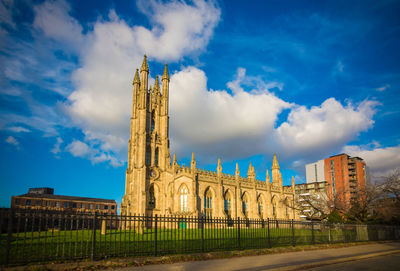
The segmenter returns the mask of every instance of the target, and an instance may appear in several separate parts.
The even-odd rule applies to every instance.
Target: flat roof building
[[[12,196],[11,201],[11,208],[25,209],[44,210],[85,213],[94,213],[96,212],[104,214],[117,214],[117,204],[115,200],[107,199],[93,198],[72,196],[60,195],[54,195],[54,188],[43,187],[41,188],[30,188],[28,193],[17,196]]]

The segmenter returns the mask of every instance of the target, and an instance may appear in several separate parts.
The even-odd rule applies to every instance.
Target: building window
[[[155,123],[154,119],[155,115],[154,117],[154,112],[153,110],[151,121],[151,132],[152,134],[155,128]]]
[[[20,204],[20,199],[15,199],[15,204],[19,204],[18,205]]]
[[[77,203],[73,203],[72,206],[73,208],[77,208]]]
[[[36,201],[36,205],[39,206],[43,205],[42,204],[42,202],[43,201],[40,200]]]
[[[68,208],[69,207],[69,203],[68,202],[64,202],[64,208]]]
[[[334,162],[335,161],[331,160],[331,172],[332,188],[332,192],[334,197],[336,194],[336,188],[335,173],[335,169]]]
[[[29,200],[26,200],[26,205],[29,206],[31,205],[31,200],[27,199]]]
[[[113,206],[112,204],[111,209],[114,210],[115,208],[114,204]]]
[[[159,148],[157,147],[155,151],[155,163],[154,161],[156,167],[157,165],[158,167],[159,159]]]
[[[277,199],[273,198],[272,203],[272,213],[274,218],[276,218],[277,214],[276,207],[276,200]]]
[[[263,203],[261,197],[259,197],[258,202],[258,212],[261,217],[263,214]]]
[[[46,206],[49,207],[51,206],[51,202],[50,201],[46,201]]]
[[[187,203],[188,191],[186,186],[184,184],[179,191],[180,199],[180,211],[183,212],[187,212]]]
[[[224,210],[225,212],[228,216],[228,218],[231,214],[231,198],[230,193],[226,192],[228,193],[225,193],[224,202]]]
[[[96,209],[99,210],[100,209],[100,205],[98,204],[96,204]]]
[[[145,159],[145,163],[146,165],[150,165],[151,163],[151,150],[150,146],[147,146],[146,148]]]
[[[155,208],[156,201],[155,198],[154,190],[154,186],[152,185],[149,190],[149,208],[151,208],[151,209]]]
[[[57,201],[55,204],[56,207],[60,207],[60,202]]]
[[[84,209],[85,209],[85,203],[81,203],[81,208]]]
[[[245,193],[242,198],[242,211],[245,216],[247,216],[248,212],[248,201],[247,196]]]
[[[204,208],[206,217],[212,217],[212,194],[210,190],[210,188],[208,188],[205,193]]]
[[[93,204],[89,204],[89,209],[93,209]]]
[[[108,205],[104,205],[104,209],[107,210],[108,210],[109,205],[108,207]]]

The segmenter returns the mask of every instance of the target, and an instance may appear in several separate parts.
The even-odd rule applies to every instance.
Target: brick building
[[[16,196],[12,196],[11,201],[11,208],[56,211],[86,213],[93,213],[95,212],[103,214],[117,214],[117,204],[115,200],[82,197],[59,195],[54,195],[54,189],[45,187],[43,188],[30,188],[27,194]]]
[[[359,192],[364,190],[366,181],[368,177],[368,172],[366,164],[362,158],[358,157],[351,157],[346,154],[339,154],[330,157],[324,160],[324,173],[326,181],[330,189],[327,190],[327,194],[330,199],[336,198],[338,199],[347,205],[353,200],[357,200],[360,196]]]

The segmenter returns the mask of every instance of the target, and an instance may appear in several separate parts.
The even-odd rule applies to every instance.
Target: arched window
[[[277,215],[276,208],[276,198],[273,198],[272,201],[272,214],[275,219]]]
[[[183,184],[179,191],[180,201],[180,211],[183,212],[187,212],[187,206],[188,190],[186,186],[184,185]]]
[[[212,194],[210,190],[211,189],[207,189],[205,193],[204,208],[206,217],[212,217]]]
[[[261,217],[263,214],[263,202],[261,196],[259,196],[258,200],[257,204],[258,202],[258,212]]]
[[[288,205],[289,202],[287,198],[286,198],[284,203],[285,205],[285,214],[287,220],[289,218]]]
[[[150,146],[148,146],[146,147],[145,160],[145,164],[149,166],[151,163],[151,150]]]
[[[150,209],[156,208],[155,207],[156,201],[154,191],[154,186],[152,185],[149,190],[149,204],[148,204]]]
[[[155,166],[158,166],[159,158],[159,148],[157,147],[155,151]]]
[[[245,216],[249,215],[248,214],[248,200],[246,194],[244,194],[242,198],[242,211]]]
[[[155,128],[155,123],[154,119],[155,117],[155,113],[153,109],[151,117],[151,132],[152,134]]]
[[[228,216],[229,218],[231,215],[231,196],[229,192],[228,191],[225,193],[224,200],[224,210],[225,212]]]

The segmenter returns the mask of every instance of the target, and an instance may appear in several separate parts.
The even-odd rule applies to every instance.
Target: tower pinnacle
[[[141,71],[145,71],[149,72],[149,69],[147,61],[147,57],[148,56],[144,55],[143,64],[142,62],[141,70],[139,71],[143,72]]]
[[[138,69],[136,69],[135,76],[134,77],[133,84],[140,84],[139,74],[138,73]]]
[[[280,169],[277,159],[276,154],[274,154],[272,166],[272,170],[277,169],[279,170]]]
[[[154,85],[154,88],[153,89],[155,94],[159,93],[160,91],[158,76],[157,74]]]
[[[165,64],[164,72],[162,78],[162,80],[166,80],[165,79],[169,81],[169,75],[168,71],[167,64]]]

